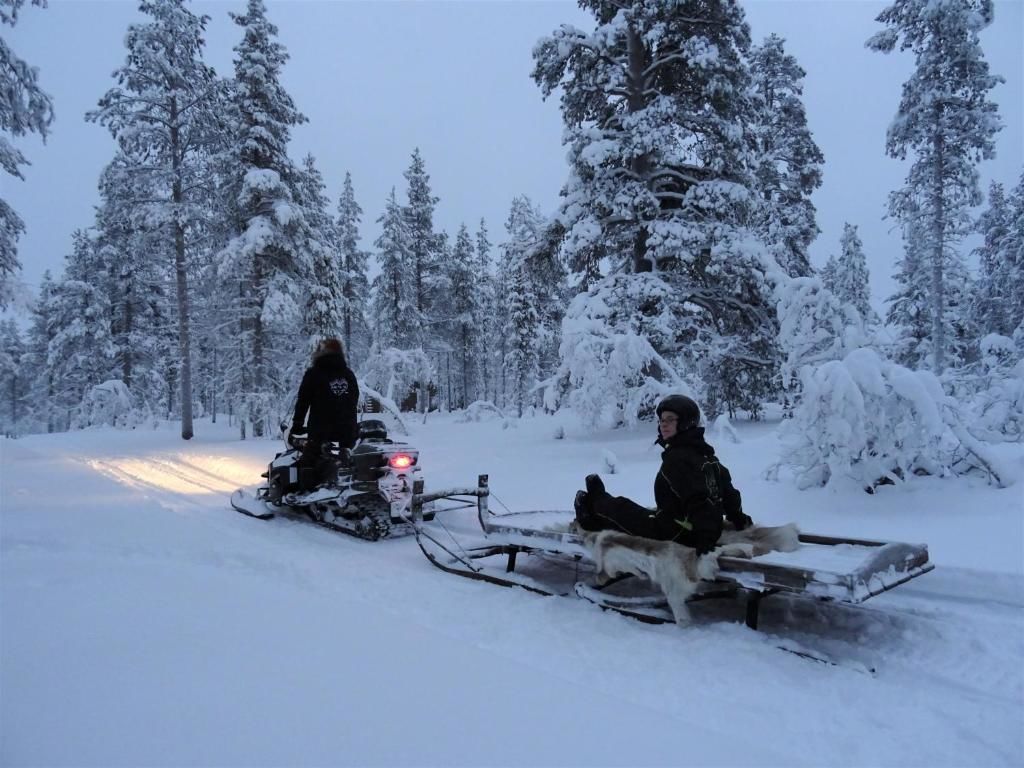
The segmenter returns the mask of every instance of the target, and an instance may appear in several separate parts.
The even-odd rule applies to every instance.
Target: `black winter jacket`
[[[356,377],[348,367],[342,354],[323,354],[316,358],[312,366],[305,372],[299,389],[292,426],[292,432],[306,431],[303,426],[309,411],[308,434],[312,441],[337,441],[344,447],[353,448],[358,435],[357,412],[359,393]]]
[[[678,433],[668,442],[659,441],[664,447],[662,462],[654,486],[658,525],[663,532],[662,538],[672,540],[705,552],[712,549],[722,534],[723,526],[723,514],[738,530],[751,525],[751,519],[742,512],[741,494],[733,487],[729,470],[719,462],[712,447],[704,440],[704,428],[694,427]]]

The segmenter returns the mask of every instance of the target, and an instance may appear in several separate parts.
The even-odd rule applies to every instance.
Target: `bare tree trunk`
[[[254,437],[262,437],[264,433],[264,421],[265,417],[261,395],[264,386],[263,373],[264,335],[261,316],[258,311],[254,314],[253,341],[253,411],[251,408],[252,432]]]
[[[193,438],[192,392],[191,373],[190,328],[188,287],[185,255],[185,241],[184,228],[177,214],[174,221],[175,272],[178,304],[178,330],[181,396],[181,437],[186,440]],[[181,156],[177,101],[173,96],[170,102],[170,137],[173,173],[172,192],[175,214],[180,213],[183,197],[183,191],[181,179]]]

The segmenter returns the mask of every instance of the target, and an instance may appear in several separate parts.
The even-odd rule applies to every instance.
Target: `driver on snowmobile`
[[[359,391],[356,377],[347,364],[340,340],[332,337],[321,340],[313,356],[312,365],[306,370],[299,388],[290,437],[301,436],[308,431],[308,436],[299,464],[306,467],[319,468],[321,461],[322,445],[326,442],[338,442],[342,448],[351,449],[355,444],[358,435],[357,414]],[[308,411],[308,424],[305,424]]]
[[[657,443],[663,447],[662,463],[654,482],[655,510],[644,507],[625,497],[613,497],[606,492],[600,476],[588,475],[585,481],[587,490],[578,492],[575,500],[576,520],[579,527],[587,531],[614,530],[651,539],[676,541],[703,554],[714,548],[723,531],[723,516],[739,531],[754,523],[742,510],[740,492],[733,487],[729,471],[717,458],[712,447],[704,440],[704,428],[699,426],[700,409],[692,399],[683,395],[671,395],[661,400],[656,409],[659,423]]]

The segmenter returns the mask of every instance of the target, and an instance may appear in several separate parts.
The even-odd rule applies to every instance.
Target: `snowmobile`
[[[430,520],[433,516],[431,505],[413,501],[413,486],[422,487],[418,450],[406,443],[392,441],[388,436],[386,425],[381,420],[371,419],[360,422],[357,443],[351,451],[334,443],[324,443],[318,467],[304,466],[301,460],[306,438],[290,435],[286,438],[287,450],[277,454],[263,475],[267,482],[251,493],[243,489],[236,490],[230,499],[232,507],[243,514],[260,519],[270,519],[280,512],[304,515],[317,524],[369,540],[411,534],[414,520]]]
[[[462,490],[462,506],[474,505],[471,500],[475,496],[476,521],[446,515],[447,509],[437,508],[434,523],[414,525],[419,548],[433,565],[449,573],[504,586],[513,586],[544,595],[576,597],[651,624],[677,621],[663,591],[644,577],[600,580],[586,537],[575,528],[572,510],[525,511],[496,514],[488,509],[488,476],[480,475],[477,488]],[[745,597],[745,623],[757,630],[760,602],[771,595],[782,594],[855,605],[932,570],[926,545],[875,541],[800,533],[794,551],[777,551],[752,557],[718,555],[715,579],[703,582],[690,601],[727,597]]]

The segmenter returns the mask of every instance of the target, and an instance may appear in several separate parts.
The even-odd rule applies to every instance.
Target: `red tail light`
[[[391,455],[388,462],[389,466],[396,469],[406,469],[414,464],[414,459],[412,455],[401,453]]]

